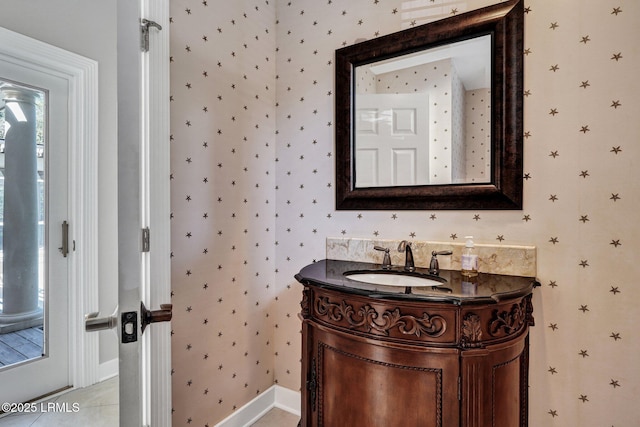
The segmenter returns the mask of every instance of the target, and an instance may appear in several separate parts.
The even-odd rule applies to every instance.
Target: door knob
[[[98,317],[100,312],[93,312],[85,315],[85,331],[90,332],[111,329],[115,328],[118,324],[117,312],[118,310],[117,307],[112,315],[105,317]]]
[[[143,334],[147,325],[151,323],[162,322],[166,322],[171,320],[172,316],[172,304],[160,304],[160,310],[150,310],[146,308],[143,302],[141,302],[140,310],[141,324],[141,329]]]

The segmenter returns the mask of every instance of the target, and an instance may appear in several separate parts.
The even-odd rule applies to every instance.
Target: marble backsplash
[[[524,246],[481,244],[476,242],[475,246],[479,259],[479,272],[517,276],[535,277],[537,272],[536,257],[536,246]],[[353,238],[326,238],[326,259],[348,260],[365,262],[382,263],[384,253],[373,249],[375,245],[390,249],[391,260],[393,265],[404,265],[405,254],[397,251],[400,240]],[[438,242],[410,240],[416,267],[429,267],[432,251],[452,250],[452,255],[438,256],[440,268],[444,270],[459,270],[461,266],[461,256],[465,243]]]

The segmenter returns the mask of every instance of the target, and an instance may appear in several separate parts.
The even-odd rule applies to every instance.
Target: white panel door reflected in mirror
[[[358,105],[356,109],[356,136],[357,144],[355,152],[357,169],[356,180],[356,187],[421,185],[429,183],[428,94],[381,94],[362,94],[358,96]]]
[[[355,188],[476,183],[489,183],[491,178],[491,34],[356,67],[354,92],[355,154]]]

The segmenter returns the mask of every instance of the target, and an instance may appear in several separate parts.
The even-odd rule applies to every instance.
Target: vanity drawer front
[[[427,345],[452,346],[456,344],[456,308],[452,306],[446,306],[420,302],[421,303],[368,298],[313,287],[311,289],[309,315],[319,323],[355,334],[380,340]]]

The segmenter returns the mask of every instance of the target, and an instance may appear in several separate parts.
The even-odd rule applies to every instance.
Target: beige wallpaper
[[[275,115],[276,92],[275,81],[275,6],[259,2],[217,2],[172,1],[171,6],[171,114],[172,272],[174,315],[172,336],[174,425],[211,426],[271,386],[274,379],[274,355],[278,350],[272,341],[276,320],[275,243],[277,239],[274,218],[276,206],[274,153],[276,140]]]
[[[530,426],[602,426],[627,427],[640,425],[640,408],[636,403],[640,385],[637,330],[640,266],[636,259],[640,229],[635,221],[640,204],[637,168],[640,157],[639,82],[640,3],[627,0],[565,1],[527,0],[525,23],[525,198],[523,211],[334,211],[333,50],[364,38],[371,38],[496,2],[489,0],[447,1],[355,0],[252,0],[225,2],[210,0],[172,0],[171,125],[172,129],[173,363],[173,425],[212,426],[274,383],[296,390],[300,387],[299,285],[292,277],[303,265],[324,257],[326,236],[397,238],[458,242],[469,233],[480,243],[531,244],[538,246],[538,276],[543,285],[534,295],[535,325],[531,335]]]
[[[465,101],[465,111],[464,115],[466,135],[466,145],[465,162],[466,180],[473,182],[486,182],[490,181],[491,154],[491,130],[490,126],[491,120],[491,93],[490,89],[477,89],[466,92]]]

